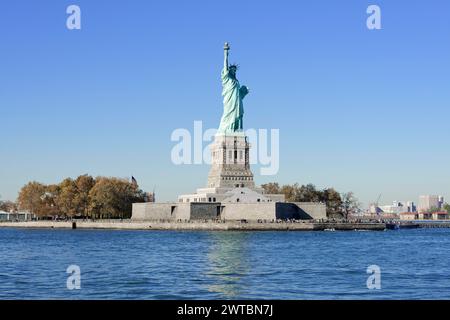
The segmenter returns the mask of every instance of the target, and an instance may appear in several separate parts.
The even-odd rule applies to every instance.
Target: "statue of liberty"
[[[230,47],[227,42],[225,43],[224,50],[224,67],[221,74],[223,91],[222,91],[224,110],[218,132],[226,134],[229,133],[242,132],[243,128],[243,116],[244,112],[243,105],[243,98],[250,92],[246,86],[240,86],[239,82],[236,77],[237,65],[229,65],[228,58]]]

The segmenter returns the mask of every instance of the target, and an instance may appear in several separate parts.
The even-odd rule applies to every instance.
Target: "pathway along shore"
[[[52,221],[0,222],[0,227],[21,228],[40,228],[75,229],[100,229],[123,230],[195,230],[218,231],[246,230],[251,231],[320,231],[327,230],[346,231],[361,230],[382,231],[386,229],[386,223],[360,223],[328,222],[324,223],[312,222],[279,222],[267,223],[226,221],[228,222],[200,222],[196,221],[186,222],[170,222],[121,220],[113,221],[109,220],[85,221]]]

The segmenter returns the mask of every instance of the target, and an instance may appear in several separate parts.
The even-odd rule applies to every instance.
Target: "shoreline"
[[[103,221],[99,220],[94,222],[90,221],[50,221],[0,222],[0,228],[7,228],[62,229],[95,229],[118,230],[153,230],[180,231],[184,230],[201,231],[324,231],[328,230],[335,231],[352,231],[356,230],[373,231],[383,231],[387,228],[385,223],[360,223],[338,222],[278,222],[268,223],[248,222],[244,223],[235,221],[221,222],[200,222],[196,221],[186,222],[169,222],[147,221],[134,221],[130,220],[118,221]]]

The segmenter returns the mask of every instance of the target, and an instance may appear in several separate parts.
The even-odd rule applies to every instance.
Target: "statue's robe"
[[[243,116],[244,112],[243,105],[243,99],[247,93],[247,89],[243,86],[241,87],[238,80],[230,76],[228,70],[224,68],[221,75],[223,88],[222,92],[224,109],[219,128],[219,132],[224,133],[230,133],[240,131],[242,131],[243,127]]]

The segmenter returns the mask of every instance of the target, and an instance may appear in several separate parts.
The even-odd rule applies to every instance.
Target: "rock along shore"
[[[169,222],[147,221],[131,221],[133,220],[113,221],[109,220],[105,221],[100,220],[94,221],[83,221],[38,221],[16,222],[0,222],[0,227],[21,228],[47,228],[70,229],[100,229],[123,230],[194,230],[217,231],[247,230],[250,231],[319,231],[328,230],[345,231],[362,230],[383,231],[387,226],[383,223],[373,223],[329,222],[317,223],[319,222],[280,222],[276,223],[240,222],[231,221],[221,222],[201,222],[197,221],[185,222]]]

